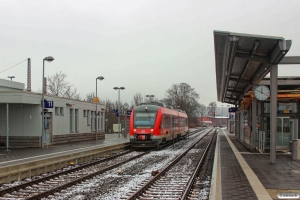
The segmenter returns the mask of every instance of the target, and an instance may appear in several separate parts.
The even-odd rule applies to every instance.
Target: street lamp
[[[145,96],[150,98],[150,99],[154,97],[154,95],[147,95]]]
[[[42,84],[42,103],[41,101],[42,105],[42,132],[41,143],[41,147],[43,147],[44,143],[45,131],[44,116],[44,95],[45,91],[44,86],[45,85],[44,80],[44,65],[45,61],[51,62],[55,59],[51,56],[47,56],[49,57],[45,57],[43,60],[43,69]]]
[[[95,124],[96,128],[95,128],[96,142],[97,140],[97,132],[98,128],[97,121],[98,123],[98,119],[97,115],[98,117],[97,110],[97,105],[99,101],[98,97],[97,96],[97,80],[103,81],[102,80],[105,78],[102,76],[100,76],[96,78],[96,100],[95,98],[96,102],[95,100],[96,106],[96,111],[95,120]]]
[[[118,109],[117,107],[118,111],[118,130],[119,128],[118,133],[119,135],[118,135],[120,139],[120,114],[119,108],[120,100],[120,90],[124,90],[126,88],[124,87],[115,87],[112,89],[117,90],[118,90]]]
[[[12,82],[12,78],[15,78],[15,76],[9,76],[6,78],[10,78]]]

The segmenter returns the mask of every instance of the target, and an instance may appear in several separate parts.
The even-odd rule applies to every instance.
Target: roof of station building
[[[215,62],[217,90],[217,95],[218,101],[237,105],[238,103],[249,90],[252,90],[252,86],[259,84],[262,79],[270,72],[270,66],[273,64],[279,64],[291,47],[291,40],[285,40],[283,37],[273,36],[255,35],[249,34],[228,32],[224,31],[214,31]]]

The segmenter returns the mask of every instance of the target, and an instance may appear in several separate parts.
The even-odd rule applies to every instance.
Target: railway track
[[[60,191],[64,192],[65,189],[73,185],[77,184],[81,184],[85,183],[84,181],[96,176],[99,174],[102,174],[112,169],[114,169],[126,163],[150,153],[152,150],[145,152],[138,152],[130,150],[114,156],[107,158],[98,160],[70,169],[66,169],[61,171],[36,180],[30,181],[26,183],[8,188],[0,190],[0,199],[40,199],[47,196],[54,197],[60,195]],[[159,148],[163,148],[166,146],[162,146]]]
[[[164,199],[172,200],[185,199],[190,198],[190,195],[195,196],[195,190],[191,193],[193,187],[200,184],[196,180],[207,155],[211,147],[215,137],[215,130],[209,133],[194,144],[164,168],[161,170],[156,171],[153,173],[158,173],[153,177],[144,181],[140,184],[141,188],[134,192],[130,192],[125,196],[121,199],[137,200]]]

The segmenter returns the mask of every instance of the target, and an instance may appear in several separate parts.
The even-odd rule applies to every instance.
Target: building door
[[[277,125],[276,142],[276,149],[279,150],[290,150],[290,142],[291,138],[292,122],[289,117],[278,117],[277,120]]]
[[[45,111],[44,119],[45,127],[44,142],[44,143],[48,144],[52,142],[52,113],[46,112]]]

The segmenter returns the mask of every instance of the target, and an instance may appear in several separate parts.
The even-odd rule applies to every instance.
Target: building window
[[[87,125],[90,125],[90,110],[87,110]]]
[[[73,132],[73,122],[72,124],[73,118],[73,109],[70,109],[70,132]]]
[[[78,109],[75,109],[75,132],[78,132]]]
[[[86,117],[87,115],[87,110],[83,110],[83,116]]]
[[[94,111],[91,111],[91,116],[90,120],[91,124],[91,131],[95,130],[94,129],[94,119],[93,121],[94,115]]]
[[[60,107],[60,115],[64,115],[64,108],[62,107]]]
[[[59,107],[55,107],[55,115],[59,115]]]

